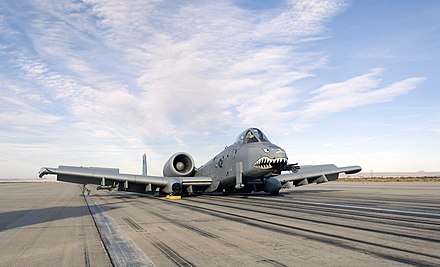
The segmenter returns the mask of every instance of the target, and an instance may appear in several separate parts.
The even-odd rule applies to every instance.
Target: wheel
[[[274,190],[276,191],[271,191],[270,194],[271,196],[275,196],[279,195],[279,190]]]

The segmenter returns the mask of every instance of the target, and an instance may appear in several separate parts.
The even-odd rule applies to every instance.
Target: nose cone
[[[271,145],[263,146],[262,149],[261,153],[259,157],[255,162],[253,166],[255,168],[265,170],[270,170],[272,169],[279,170],[287,164],[288,160],[286,153],[283,149],[279,147],[272,144]]]

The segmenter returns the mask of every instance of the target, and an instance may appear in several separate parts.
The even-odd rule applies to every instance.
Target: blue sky
[[[33,178],[42,166],[72,165],[118,167],[124,172],[140,174],[141,154],[148,153],[150,174],[160,175],[163,164],[174,152],[187,151],[201,165],[234,141],[241,131],[250,126],[260,127],[272,141],[286,149],[290,162],[304,164],[334,163],[338,165],[361,165],[365,171],[440,171],[440,108],[439,104],[440,34],[440,1],[243,1],[120,1],[98,0],[74,1],[6,1],[0,2],[0,147],[1,151],[0,178]]]

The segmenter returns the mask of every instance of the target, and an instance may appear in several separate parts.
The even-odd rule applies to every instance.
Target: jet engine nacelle
[[[165,164],[163,168],[163,175],[166,177],[185,177],[192,176],[194,175],[195,167],[194,161],[192,157],[187,153],[183,152],[179,152],[170,157],[170,158]]]

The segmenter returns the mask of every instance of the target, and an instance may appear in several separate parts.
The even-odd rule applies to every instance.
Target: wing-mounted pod
[[[167,185],[161,190],[164,192],[173,195],[180,195],[182,192],[183,186],[181,182],[181,181],[176,180],[174,181],[169,181]]]
[[[163,175],[166,177],[186,177],[193,176],[195,171],[195,164],[193,158],[187,153],[183,152],[179,152],[171,156],[170,158],[165,164],[163,168]]]

